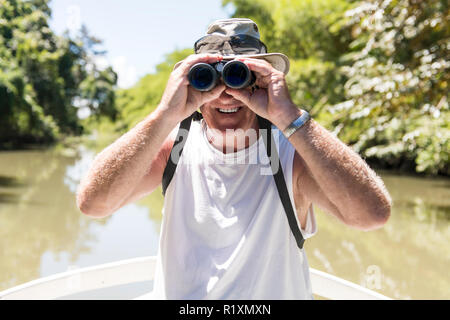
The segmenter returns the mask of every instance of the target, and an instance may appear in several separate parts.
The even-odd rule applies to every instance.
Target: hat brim
[[[281,53],[266,53],[262,54],[240,55],[223,55],[224,59],[247,58],[263,59],[270,63],[273,67],[279,71],[283,72],[285,75],[289,72],[290,64],[289,60],[287,56]],[[183,62],[181,61],[175,64],[174,69],[175,69]]]
[[[289,72],[290,64],[288,57],[286,55],[279,53],[266,53],[262,54],[242,55],[227,55],[223,57],[226,59],[233,58],[248,58],[263,59],[270,63],[273,67],[279,71],[283,72],[285,75]]]

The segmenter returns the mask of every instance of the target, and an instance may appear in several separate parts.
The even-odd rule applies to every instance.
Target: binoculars
[[[240,61],[234,60],[229,61],[222,61],[214,64],[198,63],[192,66],[189,70],[188,77],[190,85],[197,90],[202,91],[208,91],[214,88],[217,84],[220,78],[221,77],[225,85],[232,88],[237,89],[245,88],[254,84],[256,77],[254,73],[250,71],[246,64]]]

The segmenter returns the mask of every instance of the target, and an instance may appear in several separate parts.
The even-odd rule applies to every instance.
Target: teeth
[[[219,108],[219,111],[225,113],[233,113],[238,111],[239,109],[239,107],[231,109],[223,109]]]

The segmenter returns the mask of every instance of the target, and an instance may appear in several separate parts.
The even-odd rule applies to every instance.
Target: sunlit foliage
[[[370,158],[375,158],[385,166],[410,166],[421,172],[450,174],[449,160],[450,144],[450,115],[448,101],[450,36],[448,2],[436,0],[422,1],[403,0],[399,1],[365,1],[346,13],[343,19],[345,28],[351,28],[352,40],[349,52],[341,57],[342,65],[341,70],[348,78],[344,85],[345,95],[342,103],[333,106],[329,110],[333,115],[332,124],[343,139],[353,144],[355,150]]]
[[[282,52],[290,57],[291,68],[287,78],[293,100],[297,105],[310,111],[314,118],[348,144],[373,165],[419,172],[449,175],[450,117],[448,101],[450,32],[448,2],[440,0],[421,1],[417,0],[282,0],[224,0],[222,4],[234,9],[233,17],[249,17],[258,23],[264,41],[271,52]],[[86,33],[75,40],[53,36],[45,21],[50,14],[45,1],[0,1],[8,5],[1,9],[0,40],[4,45],[0,46],[0,98],[7,117],[0,119],[0,130],[6,128],[15,135],[37,138],[55,136],[59,132],[78,132],[80,124],[76,117],[76,107],[88,107],[94,116],[82,123],[99,132],[109,130],[119,134],[129,129],[155,109],[163,92],[173,65],[191,53],[192,49],[178,50],[166,56],[166,61],[159,65],[155,72],[144,77],[132,88],[114,93],[111,88],[118,79],[111,69],[101,71],[93,68],[95,52],[89,44],[99,44]],[[25,27],[33,24],[22,22],[27,17],[42,24],[28,32],[23,31]],[[25,15],[11,9],[12,4],[25,8],[36,6]]]
[[[193,53],[193,49],[186,49],[182,50],[177,50],[167,55],[165,61],[156,66],[156,72],[149,74],[144,77],[132,88],[124,90],[119,90],[117,94],[117,109],[120,114],[115,125],[120,131],[128,130],[152,112],[158,105],[165,88],[170,75],[176,62],[182,60],[189,55]]]
[[[16,147],[29,143],[42,143],[52,141],[64,134],[80,134],[82,130],[76,111],[81,107],[89,108],[94,115],[103,114],[115,119],[115,95],[114,91],[117,77],[111,68],[99,69],[95,62],[97,57],[104,53],[97,48],[102,42],[89,35],[85,27],[77,36],[72,37],[67,33],[63,36],[56,36],[48,24],[51,14],[47,0],[0,0],[0,147]]]
[[[283,52],[291,58],[291,69],[288,79],[293,100],[298,105],[310,110],[317,120],[331,130],[368,160],[387,168],[398,168],[433,174],[450,174],[449,160],[450,140],[450,116],[448,102],[450,32],[448,2],[439,0],[358,1],[342,0],[285,0],[281,1],[255,0],[223,0],[224,4],[232,4],[235,9],[234,17],[249,17],[256,21],[260,27],[262,36],[271,51]]]

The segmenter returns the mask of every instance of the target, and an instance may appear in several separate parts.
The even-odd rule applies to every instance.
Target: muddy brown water
[[[86,171],[94,156],[94,152],[81,146],[78,150],[45,150],[0,152],[0,290],[45,276],[77,268],[142,256],[155,255],[157,251],[163,198],[159,189],[144,199],[121,209],[108,218],[97,220],[91,219],[81,214],[76,207],[74,194],[81,176]],[[340,223],[333,217],[315,207],[318,233],[306,242],[305,246],[310,266],[364,286],[391,297],[401,299],[450,299],[450,178],[426,178],[379,171],[394,201],[391,218],[383,228],[375,231],[365,232],[352,229]]]

